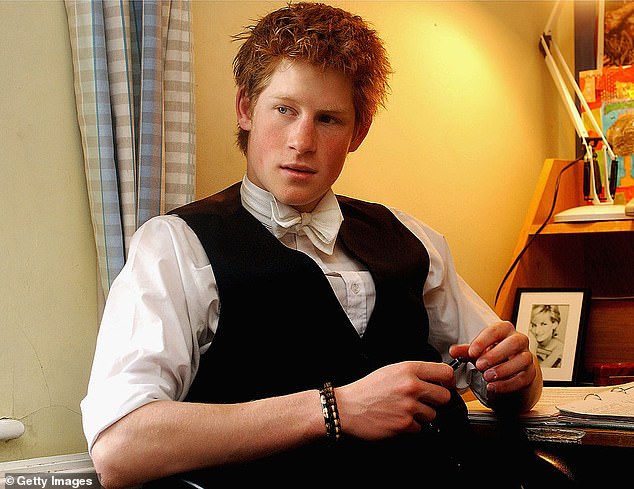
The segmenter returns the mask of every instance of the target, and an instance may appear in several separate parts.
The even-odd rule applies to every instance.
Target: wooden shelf
[[[561,171],[571,161],[548,159],[545,163],[512,256],[517,257],[530,242],[520,261],[510,274],[500,290],[495,309],[502,319],[512,320],[517,288],[578,287],[590,288],[593,297],[587,329],[584,357],[584,370],[586,375],[590,375],[594,364],[604,362],[634,361],[634,256],[634,220],[624,220],[574,223],[554,223],[551,216],[545,227],[534,237],[550,213],[557,180]],[[582,179],[582,163],[577,163],[561,174],[557,201],[552,214],[584,204],[583,199],[579,190]]]
[[[633,232],[634,232],[634,220],[620,220],[618,221],[584,222],[582,223],[551,223],[546,225],[540,234],[572,234],[595,233]],[[532,224],[529,230],[529,234],[533,235],[537,232],[539,225]]]

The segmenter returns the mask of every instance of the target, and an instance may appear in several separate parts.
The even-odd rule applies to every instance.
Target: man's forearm
[[[132,412],[102,432],[92,448],[91,453],[96,470],[105,488],[124,488],[169,475],[228,463],[243,462],[299,446],[324,435],[324,424],[318,392],[314,390],[282,397],[239,404],[211,405],[171,401],[156,401],[145,405]]]

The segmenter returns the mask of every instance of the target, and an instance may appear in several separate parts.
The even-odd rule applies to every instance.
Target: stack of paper
[[[588,426],[606,426],[629,429],[634,429],[634,382],[594,391],[577,400],[557,405],[559,412],[558,421],[567,422]]]
[[[624,429],[634,429],[634,382],[625,384],[601,387],[544,387],[541,399],[531,411],[520,416],[524,423],[556,424],[582,426],[610,427]],[[493,411],[476,400],[467,402],[470,419],[476,422],[496,419]]]

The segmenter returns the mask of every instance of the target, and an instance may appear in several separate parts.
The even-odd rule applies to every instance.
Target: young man
[[[267,480],[284,486],[295,473],[328,482],[337,474],[355,481],[446,476],[451,483],[474,479],[467,470],[478,451],[470,437],[466,409],[456,390],[471,387],[496,410],[514,412],[530,409],[541,395],[541,374],[526,337],[498,317],[456,274],[444,238],[410,216],[379,205],[333,195],[331,188],[341,171],[348,153],[358,149],[386,96],[390,67],[381,40],[359,17],[323,4],[291,4],[265,17],[241,37],[244,42],[234,62],[239,145],[248,160],[244,181],[208,198],[149,221],[136,233],[125,268],[113,284],[104,313],[88,393],[82,404],[85,431],[95,465],[105,487],[124,487],[159,479],[152,487],[176,487],[177,479],[210,488],[222,480]],[[445,362],[452,356],[470,360],[455,372]]]

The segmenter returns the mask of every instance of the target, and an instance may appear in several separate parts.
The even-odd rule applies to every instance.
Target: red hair
[[[338,8],[319,3],[289,3],[287,6],[270,13],[238,35],[233,40],[244,41],[233,62],[234,77],[237,85],[251,101],[253,108],[259,95],[266,87],[274,70],[282,59],[301,60],[326,69],[330,69],[343,73],[351,79],[353,84],[353,98],[357,128],[369,126],[378,109],[384,105],[389,89],[388,78],[391,73],[391,67],[382,41],[374,30],[360,17]],[[237,143],[242,152],[246,154],[249,132],[238,128]]]

